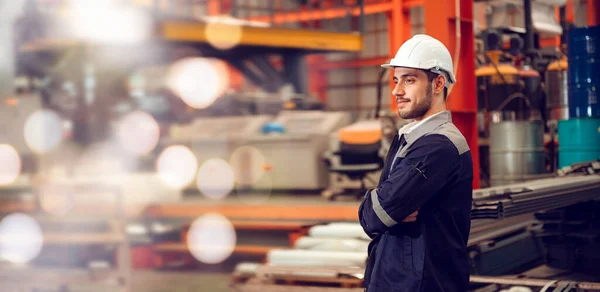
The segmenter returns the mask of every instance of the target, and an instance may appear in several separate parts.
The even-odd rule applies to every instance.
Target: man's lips
[[[397,105],[402,105],[410,102],[410,100],[406,99],[398,99],[397,101],[396,99]]]

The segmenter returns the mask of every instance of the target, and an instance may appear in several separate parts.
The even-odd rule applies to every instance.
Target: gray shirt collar
[[[422,124],[406,133],[404,133],[407,144],[411,144],[418,139],[423,136],[431,132],[435,129],[444,124],[450,122],[452,122],[451,113],[449,110],[446,110],[437,114],[436,114],[422,123]],[[404,126],[408,129],[415,124],[411,123]]]

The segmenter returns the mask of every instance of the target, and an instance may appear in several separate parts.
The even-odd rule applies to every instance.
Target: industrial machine
[[[515,61],[521,57],[522,43],[518,35],[510,34],[510,54],[503,52],[502,43],[505,34],[499,30],[492,29],[485,32],[486,64],[476,69],[478,99],[480,115],[480,140],[481,167],[485,184],[493,186],[533,179],[546,172],[546,156],[544,142],[544,134],[545,126],[540,111],[543,99],[540,74],[527,64],[515,66]]]
[[[262,115],[250,116],[208,117],[196,118],[188,125],[173,125],[170,129],[170,137],[163,139],[163,146],[174,145],[187,145],[193,152],[196,156],[200,164],[208,159],[219,158],[228,161],[235,150],[244,145],[253,137],[260,134],[262,127],[274,118],[272,116]]]
[[[378,77],[377,100],[374,115],[359,118],[358,121],[331,134],[329,146],[323,157],[330,173],[330,183],[329,188],[323,191],[322,195],[330,200],[334,200],[341,195],[354,195],[358,200],[362,199],[367,189],[377,185],[384,163],[385,157],[394,137],[398,133],[398,129],[410,122],[399,118],[397,114],[380,110],[384,93],[382,89],[388,73],[388,69],[382,69]]]
[[[272,190],[322,190],[328,186],[328,173],[322,158],[323,153],[327,150],[330,134],[340,128],[351,123],[350,113],[342,112],[310,111],[282,111],[272,122],[278,124],[283,131],[272,132],[253,136],[248,138],[247,145],[253,147],[263,154],[269,170],[268,174],[272,183]]]
[[[386,153],[383,147],[384,141],[381,121],[377,120],[366,120],[357,122],[341,129],[331,135],[330,139],[329,150],[325,153],[324,158],[331,177],[331,183],[330,188],[323,192],[323,196],[332,200],[339,194],[352,193],[359,199],[363,197],[368,187],[372,187],[376,186],[382,169],[384,164],[384,158]]]

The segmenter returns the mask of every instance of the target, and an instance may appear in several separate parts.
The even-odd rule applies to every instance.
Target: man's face
[[[394,69],[394,79],[395,86],[392,93],[396,98],[399,116],[403,119],[417,119],[422,117],[428,112],[432,105],[433,101],[432,85],[428,80],[427,75],[424,71],[416,69],[398,67]]]

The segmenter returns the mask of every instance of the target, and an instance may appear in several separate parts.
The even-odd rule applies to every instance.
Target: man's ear
[[[436,94],[442,93],[444,89],[447,81],[446,82],[446,78],[442,75],[440,74],[435,79],[433,83],[434,85],[433,92]]]

